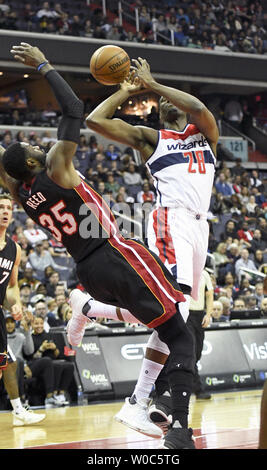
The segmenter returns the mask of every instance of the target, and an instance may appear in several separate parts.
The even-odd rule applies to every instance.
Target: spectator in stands
[[[249,260],[249,252],[245,247],[241,252],[241,256],[239,260],[236,261],[235,266],[235,270],[238,281],[240,282],[243,275],[249,279],[251,279],[251,275],[250,275],[244,271],[242,271],[242,268],[249,269],[253,271],[257,271],[257,269],[254,263],[250,258]]]
[[[232,264],[231,272],[233,276],[235,275],[235,271],[234,266],[240,255],[240,252],[239,247],[237,243],[231,243],[227,249],[227,255]]]
[[[248,203],[249,199],[249,190],[247,186],[243,185],[241,187],[241,193],[239,195],[240,200],[241,204],[246,205]]]
[[[233,309],[233,310],[238,311],[242,311],[246,309],[246,305],[244,300],[242,299],[244,298],[239,297],[238,298],[234,300]]]
[[[229,321],[230,317],[231,310],[231,302],[229,298],[225,296],[220,296],[222,297],[219,297],[218,301],[221,302],[222,306],[223,306],[223,310],[219,320],[220,322],[225,321]]]
[[[257,170],[252,170],[251,176],[250,179],[250,183],[252,187],[256,187],[257,188],[262,186],[262,182],[259,178],[259,175]]]
[[[6,148],[11,144],[13,139],[12,140],[12,135],[11,131],[5,131],[5,132],[2,139],[1,145],[5,148]]]
[[[264,194],[264,193],[259,190],[259,187],[254,186],[251,190],[252,195],[254,195],[256,204],[261,207],[262,207],[262,203],[263,205],[266,201],[266,198]]]
[[[52,343],[52,338],[49,334],[44,332],[43,325],[43,319],[40,317],[35,317],[33,323],[33,330],[32,337],[34,345],[34,351],[32,355],[27,356],[27,364],[30,370],[29,377],[36,377],[40,385],[40,380],[44,388],[45,397],[45,407],[58,407],[64,405],[63,400],[59,397],[56,389],[55,388],[57,385],[55,379],[55,370],[53,361],[45,351],[51,350],[53,356],[59,355],[59,351],[53,341]]]
[[[267,297],[265,296],[262,300],[260,308],[261,308],[261,312],[262,316],[267,318]]]
[[[42,19],[44,17],[54,19],[59,17],[59,15],[55,10],[51,8],[49,2],[44,2],[41,9],[37,11],[37,13],[36,15],[38,19]]]
[[[32,248],[31,244],[30,243],[25,236],[24,233],[18,233],[17,237],[18,241],[18,243],[21,247],[21,249],[25,251],[27,256],[29,254]]]
[[[158,32],[166,36],[168,34],[167,31],[167,26],[166,21],[164,15],[160,13],[158,16],[158,18],[154,18],[153,21],[154,27],[156,32]]]
[[[241,215],[242,206],[239,198],[237,194],[232,194],[229,201],[230,205],[230,213],[234,214]]]
[[[66,326],[72,315],[72,310],[70,306],[67,302],[65,302],[60,305],[57,310],[58,316],[62,326]]]
[[[6,0],[0,0],[0,10],[3,12],[9,12],[10,10],[10,6],[7,4],[3,2]]]
[[[226,181],[225,175],[224,172],[220,172],[219,175],[219,176],[215,184],[215,187],[218,193],[220,193],[225,197],[230,197],[233,193],[233,191],[231,187]]]
[[[148,202],[154,203],[155,201],[155,194],[150,188],[149,182],[147,181],[146,180],[143,184],[143,186],[142,191],[138,192],[137,197],[137,202],[141,203]]]
[[[248,295],[250,296],[245,296],[244,298],[247,310],[253,310],[258,309],[257,299],[255,295]]]
[[[247,221],[244,221],[240,230],[237,231],[238,238],[246,243],[247,246],[250,247],[253,237],[253,231],[249,229],[249,225]]]
[[[34,352],[34,345],[32,336],[31,325],[24,312],[23,318],[20,323],[20,330],[17,329],[15,321],[10,321],[9,315],[7,316],[6,323],[8,338],[8,342],[13,352],[16,356],[18,362],[21,366],[18,368],[19,378],[18,382],[20,394],[23,400],[25,397],[25,379],[37,378],[39,386],[44,386],[44,393],[48,401],[58,406],[57,402],[53,398],[51,401],[53,389],[54,374],[52,362],[47,359],[38,359],[28,362],[24,359],[28,356],[29,358]]]
[[[56,304],[58,308],[60,306],[67,301],[67,299],[66,294],[62,293],[60,293],[56,295],[55,298]]]
[[[32,334],[34,345],[34,354],[38,354],[39,357],[47,357],[52,360],[54,372],[54,395],[57,401],[62,405],[69,404],[66,394],[73,378],[74,371],[74,367],[73,363],[63,360],[58,360],[60,356],[60,350],[55,341],[50,333],[46,333],[44,327],[44,322],[42,317],[36,316],[33,322],[33,334]]]
[[[223,309],[223,305],[220,300],[215,300],[213,303],[212,316],[212,320],[213,322],[217,322],[220,321],[221,315],[222,317]]]
[[[238,157],[235,161],[235,165],[231,168],[232,175],[235,176],[242,176],[245,172],[246,171],[244,167],[242,167],[242,160],[239,158]]]
[[[47,292],[46,287],[44,283],[39,282],[39,283],[35,291],[33,291],[30,299],[31,303],[35,304],[37,301],[41,299],[46,301],[47,303],[50,299],[51,301],[51,297],[47,295]]]
[[[55,291],[55,297],[59,295],[64,295],[66,299],[67,296],[68,298],[68,292],[63,282],[59,282],[56,286]]]
[[[30,305],[31,287],[29,283],[24,283],[20,285],[20,297],[23,305],[28,308]]]
[[[107,181],[105,184],[105,191],[111,191],[114,198],[115,197],[116,197],[120,187],[119,183],[116,181],[112,172],[108,172],[107,175]]]
[[[67,270],[68,268],[64,266],[61,266],[55,263],[54,259],[48,251],[44,249],[43,242],[38,242],[35,247],[35,251],[29,254],[29,261],[35,271],[44,272],[44,269],[48,266],[52,266],[53,269],[61,271],[62,270]]]
[[[262,235],[262,239],[265,241],[267,241],[267,215],[266,218],[264,216],[260,216],[257,220],[257,228],[261,230]]]
[[[237,229],[236,222],[233,220],[231,219],[227,221],[225,225],[224,230],[221,234],[220,237],[221,241],[224,241],[228,238],[226,237],[231,237],[233,240],[238,238],[237,233]]]
[[[233,299],[238,295],[239,289],[235,284],[235,279],[232,273],[231,272],[227,272],[229,273],[226,273],[225,278],[224,276],[223,288],[225,291],[228,287],[230,290],[231,294],[231,298],[233,298]]]
[[[47,293],[50,297],[54,297],[55,295],[55,289],[58,284],[60,277],[58,271],[54,271],[54,270],[47,275],[47,279],[46,286]]]
[[[257,205],[255,201],[255,197],[254,195],[250,195],[248,203],[246,205],[247,212],[248,216],[254,216]]]
[[[83,22],[78,14],[75,14],[71,20],[70,23],[70,29],[71,35],[76,36],[83,36],[84,32],[84,26]]]
[[[111,160],[111,161],[115,160],[119,160],[121,155],[121,153],[118,147],[117,146],[116,148],[114,144],[109,144],[106,151],[105,150],[105,155],[107,159],[107,160]]]
[[[98,181],[101,181],[99,180],[106,182],[107,180],[107,175],[108,171],[109,171],[107,167],[103,167],[105,166],[101,163],[97,163],[99,164],[96,164],[96,169]]]
[[[256,228],[253,235],[253,239],[252,239],[250,244],[251,246],[250,248],[252,252],[254,255],[255,256],[256,251],[259,250],[263,252],[267,252],[266,241],[262,240],[262,235],[260,230]]]
[[[237,175],[234,177],[234,181],[232,187],[235,193],[235,194],[240,195],[241,193],[242,186],[241,185],[241,175]],[[239,200],[240,202],[240,198],[239,196]]]
[[[247,278],[248,277],[242,276],[240,284],[239,295],[240,296],[244,297],[243,298],[252,294],[254,290],[253,286],[250,284],[250,280]]]
[[[93,36],[93,30],[91,20],[87,18],[84,25],[84,36],[88,38],[92,38]]]
[[[125,171],[123,176],[124,182],[127,186],[136,185],[141,185],[142,183],[141,175],[136,171],[136,167],[133,161],[129,164],[128,171]]]
[[[227,253],[227,244],[222,242],[217,245],[216,251],[213,254],[215,263],[216,271],[216,276],[219,280],[220,279],[224,278],[226,272],[230,270],[231,264],[230,266],[231,260],[228,258]]]
[[[37,229],[33,220],[27,217],[26,222],[26,228],[23,232],[24,234],[31,246],[35,246],[37,243],[42,241],[43,240],[47,239],[47,235],[39,228]]]
[[[263,298],[264,300],[263,286],[263,282],[257,282],[255,285],[255,289],[254,294],[256,298],[257,302],[256,304],[258,308],[260,308],[262,303]]]
[[[33,274],[33,270],[30,264],[31,263],[27,263],[25,268],[23,272],[23,276],[18,282],[19,287],[23,284],[29,284],[31,287],[31,291],[34,291],[37,287],[40,282],[38,279],[34,278]]]
[[[49,332],[50,328],[50,325],[49,325],[47,316],[48,312],[47,304],[45,300],[41,299],[42,300],[38,300],[34,305],[34,317],[38,317],[36,316],[42,317],[44,324],[44,328],[46,332]]]
[[[213,189],[213,193],[211,199],[210,210],[212,214],[216,215],[220,215],[225,213],[228,212],[228,208],[225,202],[223,194],[219,192],[218,193],[215,187]]]
[[[53,311],[48,311],[47,316],[47,321],[49,325],[51,328],[55,327],[64,326],[64,324],[62,320],[59,316],[58,313],[58,309],[55,301],[53,305],[54,306],[55,304],[55,307]]]
[[[261,267],[264,263],[264,260],[263,251],[261,250],[256,250],[254,254],[254,263],[258,271],[259,269],[259,272]]]
[[[224,109],[224,116],[226,120],[231,126],[236,128],[239,129],[241,128],[241,123],[243,118],[243,114],[242,107],[237,96],[235,96],[227,102]]]

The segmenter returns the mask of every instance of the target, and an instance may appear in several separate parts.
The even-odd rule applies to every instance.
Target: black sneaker
[[[169,426],[172,422],[172,406],[171,397],[166,395],[162,395],[155,398],[152,404],[149,408],[148,413],[148,415],[152,422],[153,422],[159,425],[165,425]]]
[[[162,446],[159,448],[166,449],[195,449],[195,446],[193,438],[193,430],[190,428],[176,428],[172,427],[169,431],[165,437]]]

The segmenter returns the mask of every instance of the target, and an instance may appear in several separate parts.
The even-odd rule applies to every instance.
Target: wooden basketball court
[[[4,411],[0,413],[0,428],[5,431],[1,433],[0,449],[127,449],[157,449],[160,443],[160,439],[152,439],[128,428],[114,420],[114,415],[119,411],[122,401],[97,404],[90,404],[86,406],[72,406],[45,410],[46,418],[42,423],[33,426],[19,427],[12,427],[12,413]],[[211,400],[197,400],[192,395],[190,407],[190,425],[194,431],[196,445],[197,449],[256,449],[258,445],[258,440],[260,416],[261,389],[256,390],[228,392],[222,393],[214,393]],[[41,409],[36,413],[42,413]]]

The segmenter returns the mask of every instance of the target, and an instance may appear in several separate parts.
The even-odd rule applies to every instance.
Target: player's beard
[[[46,165],[46,158],[47,156],[45,152],[44,151],[42,155],[41,153],[38,157],[38,159],[42,166],[45,167]]]

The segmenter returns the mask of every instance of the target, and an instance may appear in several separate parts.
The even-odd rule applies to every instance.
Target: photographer
[[[33,321],[33,332],[32,336],[34,344],[34,352],[31,359],[34,360],[42,358],[46,358],[52,362],[54,374],[54,394],[53,398],[56,398],[56,406],[68,405],[69,403],[66,397],[66,393],[72,380],[74,371],[74,367],[72,363],[60,358],[61,354],[59,349],[53,338],[51,333],[44,332],[44,319],[40,316],[36,316]]]

